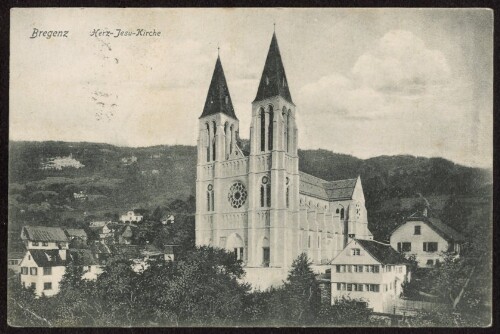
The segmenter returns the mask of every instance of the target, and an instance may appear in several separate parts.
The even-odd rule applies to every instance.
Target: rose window
[[[242,183],[238,182],[236,183],[235,183],[231,186],[228,194],[228,198],[229,202],[233,208],[239,208],[243,206],[247,198],[247,191],[245,187]]]

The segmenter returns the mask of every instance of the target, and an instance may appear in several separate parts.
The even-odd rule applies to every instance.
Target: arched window
[[[229,152],[230,138],[227,136],[231,136],[230,135],[229,125],[227,121],[224,126],[225,145],[225,150],[226,148],[225,154],[225,158],[226,160],[229,159]]]
[[[286,208],[289,208],[290,198],[289,186],[290,180],[287,176],[286,179]]]
[[[214,211],[214,196],[213,185],[211,184],[209,184],[207,188],[207,211]]]
[[[271,150],[273,149],[273,129],[274,115],[273,106],[270,105],[269,108],[269,115],[268,134],[268,149]]]
[[[210,162],[210,145],[210,127],[208,123],[206,123],[206,127],[207,135],[208,142],[206,148],[206,152],[207,162]]]
[[[232,154],[233,147],[234,143],[233,144],[234,130],[233,125],[231,125],[230,128],[230,137],[231,135],[229,149],[230,154]]]
[[[259,111],[260,117],[260,127],[261,137],[260,135],[261,141],[261,151],[265,151],[265,135],[266,137],[265,130],[265,113],[263,108],[260,108],[260,113]]]
[[[291,121],[292,123],[291,113],[291,109],[289,109],[287,114],[287,118],[286,120],[288,131],[288,135],[286,139],[287,141],[287,152],[289,152],[291,148],[292,137],[293,131]]]
[[[341,208],[340,213],[340,218],[343,219],[344,219],[344,208]]]
[[[271,205],[271,187],[269,178],[267,176],[263,176],[261,181],[260,194],[260,201],[261,207],[270,207]]]
[[[285,106],[283,106],[282,117],[283,115],[284,125],[284,138],[285,152],[288,152],[288,114]]]
[[[287,186],[286,189],[286,208],[289,208],[289,201],[290,203],[289,198],[289,186]]]
[[[216,159],[216,137],[217,127],[215,121],[213,121],[213,130],[212,147],[212,160],[215,161]]]

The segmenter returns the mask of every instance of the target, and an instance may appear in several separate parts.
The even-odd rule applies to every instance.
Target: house
[[[89,227],[102,227],[108,224],[109,223],[111,223],[111,221],[93,221],[89,223]]]
[[[407,270],[407,263],[403,255],[395,251],[390,245],[373,240],[356,239],[352,239],[341,253],[332,261],[331,278],[331,301],[334,305],[339,299],[344,298],[358,299],[367,303],[368,307],[372,308],[374,312],[382,312],[387,311],[394,302],[394,300],[398,299],[402,291],[402,283],[410,279]]]
[[[69,241],[68,237],[62,228],[56,227],[34,226],[24,226],[21,231],[21,238],[25,245],[28,250],[33,249],[67,249],[69,245]]]
[[[132,228],[129,224],[124,226],[119,226],[115,231],[115,238],[119,244],[124,244],[128,245],[132,244],[133,233]]]
[[[120,221],[125,222],[139,222],[143,220],[143,215],[137,214],[136,215],[135,211],[128,211],[128,212],[120,217]]]
[[[64,231],[70,242],[75,239],[78,239],[85,243],[87,242],[87,236],[86,232],[82,229],[79,229],[65,228]]]
[[[17,274],[21,273],[20,272],[20,267],[19,265],[22,260],[24,256],[24,252],[10,252],[9,250],[8,255],[8,269],[12,270]]]
[[[73,196],[75,200],[84,201],[88,198],[87,194],[86,194],[82,191],[81,191],[77,193],[73,193]]]
[[[96,239],[103,243],[110,244],[114,243],[114,236],[112,228],[111,229],[112,224],[107,224],[103,226],[93,226],[89,227],[92,236],[91,240],[95,240]]]
[[[427,217],[426,212],[419,214],[414,214],[392,232],[390,238],[390,244],[394,249],[407,254],[415,254],[419,267],[431,267],[444,260],[444,253],[452,253],[459,257],[465,238],[463,235],[444,223],[439,219],[431,217]]]
[[[23,286],[33,288],[37,296],[53,296],[59,292],[59,284],[64,275],[67,266],[71,264],[82,266],[84,267],[84,272],[82,278],[91,280],[96,279],[97,275],[102,271],[90,250],[86,249],[71,250],[65,249],[28,249],[20,264],[21,271],[20,274],[20,280]]]
[[[166,215],[168,216],[164,216],[161,220],[161,223],[164,225],[175,223],[174,222],[175,219],[173,215]]]

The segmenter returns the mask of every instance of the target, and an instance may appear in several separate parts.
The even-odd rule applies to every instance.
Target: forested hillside
[[[195,195],[196,163],[196,146],[158,146],[141,148],[119,147],[106,144],[55,142],[10,142],[9,157],[9,227],[16,234],[20,225],[27,224],[59,225],[81,222],[87,217],[112,217],[131,209],[144,209],[150,212],[176,199],[186,200]],[[383,239],[400,221],[426,198],[435,214],[446,217],[446,222],[460,229],[460,217],[479,207],[490,207],[492,184],[491,171],[461,166],[441,158],[426,158],[410,156],[382,156],[364,160],[324,150],[300,150],[300,170],[327,180],[334,180],[361,176],[369,217],[370,227],[376,238]]]

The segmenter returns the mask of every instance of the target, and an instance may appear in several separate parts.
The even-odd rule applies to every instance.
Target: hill
[[[120,147],[107,144],[58,142],[9,142],[9,228],[16,232],[21,225],[28,223],[55,225],[63,223],[82,221],[89,217],[112,217],[127,210],[142,208],[151,212],[156,208],[177,199],[185,200],[195,195],[196,163],[196,146],[158,146],[138,148]],[[382,156],[363,160],[349,155],[338,154],[325,150],[299,150],[300,170],[327,180],[336,180],[361,176],[369,215],[370,228],[376,237],[385,239],[389,231],[425,197],[438,214],[448,214],[446,210],[488,204],[492,189],[491,171],[462,166],[441,158],[428,158],[409,156]]]

